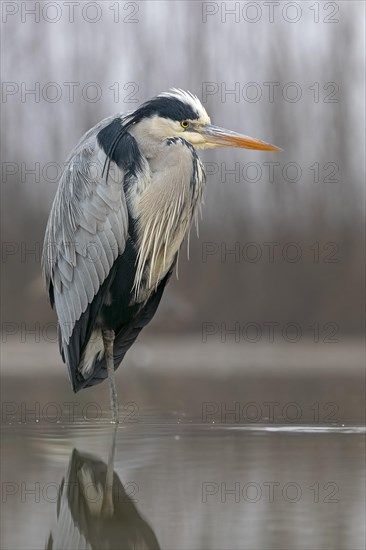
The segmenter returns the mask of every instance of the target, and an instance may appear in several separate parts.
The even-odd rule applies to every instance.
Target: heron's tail
[[[157,289],[151,296],[145,304],[136,314],[128,324],[121,327],[116,333],[114,344],[114,363],[115,371],[119,367],[127,352],[135,342],[140,332],[151,320],[155,314],[159,304],[165,287],[174,269],[174,264],[171,269],[160,283]],[[91,338],[82,356],[79,366],[78,371],[83,376],[79,376],[72,381],[74,390],[76,392],[85,387],[93,386],[102,382],[108,376],[106,363],[104,355],[104,349],[101,329],[94,329],[91,334]]]

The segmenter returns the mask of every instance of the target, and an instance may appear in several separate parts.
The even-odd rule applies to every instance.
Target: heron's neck
[[[135,139],[139,148],[141,154],[148,160],[155,157],[159,152],[162,148],[163,144],[161,139],[154,138],[151,134],[145,131],[141,126],[144,123],[142,122],[130,127],[128,131]]]

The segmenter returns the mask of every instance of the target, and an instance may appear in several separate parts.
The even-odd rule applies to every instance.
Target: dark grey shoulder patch
[[[115,162],[119,168],[135,176],[137,172],[142,169],[142,157],[135,139],[128,131],[128,125],[125,125],[120,118],[116,118],[97,134],[97,141],[99,145],[105,153],[109,161]]]

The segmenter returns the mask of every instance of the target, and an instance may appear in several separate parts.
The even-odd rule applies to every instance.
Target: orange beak
[[[205,139],[205,143],[209,147],[239,147],[248,149],[277,152],[282,151],[282,149],[276,146],[257,139],[212,125],[204,125],[200,130]]]

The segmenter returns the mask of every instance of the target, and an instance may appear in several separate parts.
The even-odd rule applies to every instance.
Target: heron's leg
[[[113,516],[114,511],[113,496],[113,488],[114,466],[114,461],[116,442],[117,424],[116,424],[113,431],[113,435],[112,442],[109,453],[105,484],[104,491],[102,506],[101,510],[103,515],[109,517]]]
[[[111,408],[112,414],[112,421],[118,424],[119,420],[118,403],[116,387],[114,375],[114,360],[113,353],[114,341],[115,335],[113,330],[103,330],[102,334],[103,338],[105,357],[107,367],[110,397]]]

